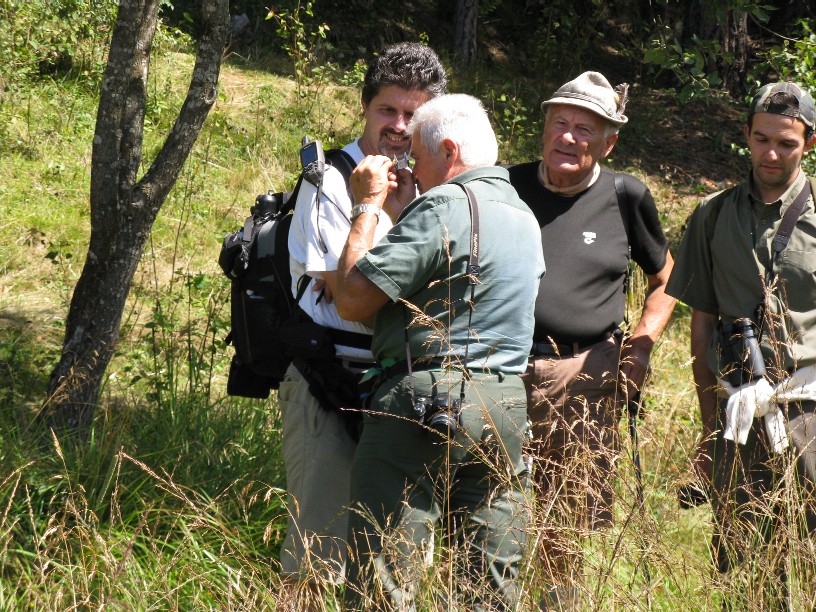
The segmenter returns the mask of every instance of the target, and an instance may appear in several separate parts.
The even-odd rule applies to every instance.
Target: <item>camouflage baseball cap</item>
[[[629,120],[624,114],[628,85],[619,85],[619,90],[613,89],[608,80],[600,73],[589,71],[582,74],[573,80],[561,86],[550,99],[543,102],[541,106],[543,111],[549,104],[562,104],[582,107],[597,114],[618,127],[623,125]]]
[[[754,97],[749,107],[749,117],[759,112],[765,112],[793,117],[801,120],[811,132],[814,128],[814,118],[816,114],[813,97],[794,82],[780,82],[764,85]],[[777,94],[788,94],[796,100],[795,105],[777,99]]]

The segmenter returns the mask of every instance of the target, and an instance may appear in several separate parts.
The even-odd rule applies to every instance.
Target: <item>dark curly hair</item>
[[[418,89],[427,93],[434,97],[444,94],[446,90],[447,80],[446,72],[437,55],[430,47],[417,43],[397,43],[385,47],[371,62],[365,76],[362,91],[362,100],[367,106],[383,87],[393,85],[409,90]]]

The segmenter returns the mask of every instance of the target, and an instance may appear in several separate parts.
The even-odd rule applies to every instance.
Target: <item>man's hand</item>
[[[639,338],[629,338],[624,344],[621,350],[620,370],[621,386],[627,400],[635,398],[645,381],[648,373],[650,354],[653,343],[649,337],[641,337]]]
[[[392,160],[385,155],[366,156],[355,169],[350,178],[350,184],[355,203],[373,204],[382,208],[390,191],[398,189],[397,176],[391,171],[393,164]]]
[[[410,169],[406,168],[399,170],[394,174],[392,167],[392,172],[389,177],[393,176],[397,185],[396,189],[389,192],[384,204],[384,210],[389,216],[394,224],[404,210],[416,197],[416,184],[413,174]]]
[[[325,277],[321,275],[321,277],[315,276],[312,285],[312,291],[317,293],[316,302],[322,300],[328,303],[332,303],[333,297],[332,290]]]

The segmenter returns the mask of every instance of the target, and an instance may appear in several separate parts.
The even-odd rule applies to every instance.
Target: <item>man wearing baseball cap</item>
[[[753,97],[744,129],[751,155],[751,171],[747,181],[703,200],[690,218],[667,292],[692,307],[691,344],[694,377],[702,415],[703,433],[695,464],[709,492],[715,518],[713,550],[720,571],[725,572],[748,559],[759,564],[767,580],[734,608],[785,609],[787,552],[794,548],[801,535],[816,530],[816,416],[816,218],[812,185],[799,165],[814,143],[814,99],[794,82],[767,84]],[[797,567],[803,585],[814,579],[814,568],[809,570]]]
[[[663,292],[672,269],[672,260],[652,196],[647,187],[636,178],[602,169],[598,162],[610,154],[627,119],[624,113],[628,84],[614,89],[601,73],[587,71],[559,88],[541,107],[544,112],[543,159],[510,168],[511,183],[538,218],[546,260],[552,263],[540,284],[535,311],[534,345],[525,377],[539,469],[537,481],[541,503],[556,513],[551,533],[544,534],[542,555],[553,575],[554,590],[549,596],[554,607],[578,606],[579,589],[575,581],[581,557],[568,552],[575,549],[575,540],[587,530],[612,524],[612,487],[618,446],[617,423],[621,404],[634,398],[645,379],[651,350],[670,317],[675,301]],[[631,335],[624,339],[621,327],[625,317],[629,254],[648,277],[648,291],[640,319]]]

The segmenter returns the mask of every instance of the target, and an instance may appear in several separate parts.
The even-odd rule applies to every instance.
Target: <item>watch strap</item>
[[[358,217],[365,212],[369,212],[375,214],[378,218],[382,212],[382,208],[374,204],[357,204],[352,207],[351,212],[350,218],[352,222]]]

